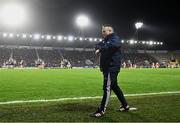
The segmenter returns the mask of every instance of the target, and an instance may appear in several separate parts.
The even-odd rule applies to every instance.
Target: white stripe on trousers
[[[108,78],[106,88],[106,92],[107,94],[105,104],[105,110],[108,104],[111,92],[111,80],[110,73],[108,73]]]

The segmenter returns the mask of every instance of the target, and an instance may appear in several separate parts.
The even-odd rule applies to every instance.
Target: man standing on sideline
[[[101,117],[105,112],[107,107],[111,92],[112,89],[117,96],[121,104],[121,106],[116,110],[119,111],[127,111],[129,110],[129,106],[125,98],[123,93],[119,87],[117,82],[117,78],[119,71],[120,73],[121,61],[121,43],[120,39],[114,31],[113,27],[110,25],[104,25],[102,28],[102,35],[104,39],[103,41],[97,44],[96,45],[96,55],[100,54],[100,70],[102,71],[104,79],[103,88],[103,97],[101,103],[102,104],[98,107],[97,111],[89,115],[92,117]]]

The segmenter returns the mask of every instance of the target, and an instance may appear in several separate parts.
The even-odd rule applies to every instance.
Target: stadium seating
[[[94,63],[94,66],[98,64],[98,60],[95,56],[94,51],[74,50],[55,49],[47,49],[23,48],[0,48],[0,66],[2,66],[4,62],[8,61],[8,60],[12,54],[12,58],[16,60],[17,61],[17,65],[21,60],[24,60],[27,67],[33,67],[35,66],[35,62],[38,58],[43,60],[44,62],[45,60],[46,67],[58,67],[60,66],[60,62],[64,59],[66,59],[70,62],[73,67],[83,67],[88,66],[88,64],[87,60],[90,62]],[[146,54],[132,53],[124,53],[122,57],[124,57],[123,58],[122,62],[126,62],[130,61],[133,64],[135,64],[139,66],[144,64],[145,61],[148,61],[150,63],[158,61],[152,57],[151,56]]]

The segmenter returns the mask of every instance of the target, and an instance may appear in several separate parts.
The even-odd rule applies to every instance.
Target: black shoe
[[[104,115],[105,111],[101,111],[99,108],[96,112],[90,114],[90,117],[100,117]]]
[[[123,107],[125,106],[122,106],[115,111],[118,111],[122,112],[125,111],[129,111],[130,108],[128,104],[127,106]]]

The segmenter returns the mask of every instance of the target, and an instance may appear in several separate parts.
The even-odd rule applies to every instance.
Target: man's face
[[[110,27],[102,27],[102,34],[103,38],[104,38],[110,34],[111,34],[111,33],[110,29],[111,31]]]

